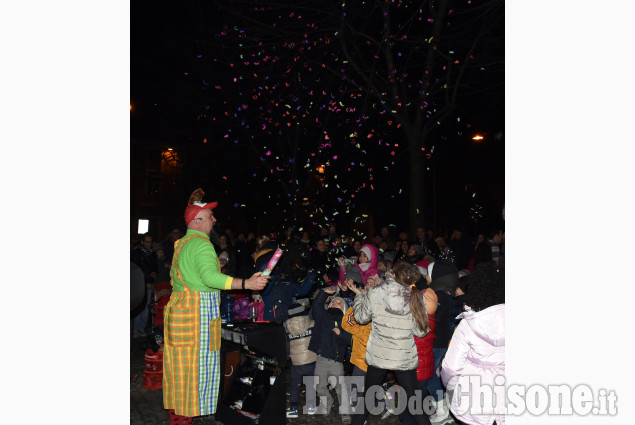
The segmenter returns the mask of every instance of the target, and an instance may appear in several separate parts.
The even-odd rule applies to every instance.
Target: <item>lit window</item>
[[[149,220],[147,219],[139,219],[138,222],[138,234],[144,234],[148,232],[149,228]]]

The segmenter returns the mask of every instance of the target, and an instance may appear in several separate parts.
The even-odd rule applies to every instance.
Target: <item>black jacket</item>
[[[340,362],[344,361],[347,345],[351,344],[352,335],[341,328],[341,324],[343,313],[337,314],[333,314],[325,309],[324,305],[326,298],[330,295],[322,290],[317,296],[313,302],[311,312],[315,322],[313,333],[308,349],[325,358]],[[337,335],[331,330],[337,326],[340,330],[340,335]]]
[[[474,253],[474,249],[471,243],[465,238],[462,237],[459,239],[450,240],[448,244],[451,250],[455,253],[456,265],[459,270],[468,268],[470,260]]]
[[[432,280],[429,287],[434,290],[438,299],[438,307],[435,314],[435,319],[436,325],[435,332],[436,336],[433,345],[434,348],[447,348],[451,337],[450,331],[453,318],[450,313],[453,312],[458,301],[454,295],[456,289],[459,285],[458,271],[455,265],[444,260],[437,260],[432,271]]]
[[[274,321],[280,323],[284,321],[288,318],[288,308],[292,305],[294,297],[302,297],[308,295],[316,277],[314,271],[309,271],[301,285],[282,278],[278,275],[273,276],[261,294],[264,304],[263,320]]]
[[[451,295],[446,291],[442,290],[435,290],[438,300],[438,306],[435,315],[435,337],[433,345],[433,348],[448,348],[451,335],[450,334],[450,312],[455,301]]]
[[[141,268],[144,274],[144,279],[146,283],[154,283],[155,281],[153,277],[150,274],[158,271],[158,265],[156,253],[153,251],[149,254],[145,254],[140,244],[136,244],[131,252],[131,262],[135,264]]]
[[[328,252],[320,252],[315,247],[311,253],[311,256],[309,262],[309,268],[315,269],[319,276],[321,276],[329,270],[328,259]]]
[[[492,261],[492,253],[490,245],[485,241],[484,241],[476,248],[475,253],[475,259],[474,266],[482,262]]]

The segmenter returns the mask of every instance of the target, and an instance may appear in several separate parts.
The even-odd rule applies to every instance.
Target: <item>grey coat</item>
[[[411,288],[403,286],[393,280],[392,276],[387,273],[385,282],[371,289],[365,293],[358,294],[354,301],[354,314],[356,321],[360,324],[365,324],[372,321],[372,327],[367,346],[365,361],[370,366],[391,370],[409,370],[416,369],[419,363],[416,345],[413,336],[423,337],[428,333],[419,329],[411,314],[409,305],[411,293]],[[415,291],[416,296],[421,296],[420,291]]]

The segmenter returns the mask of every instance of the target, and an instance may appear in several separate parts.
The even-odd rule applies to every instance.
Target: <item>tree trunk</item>
[[[438,231],[437,214],[438,204],[437,195],[438,191],[437,184],[438,184],[437,179],[437,165],[438,161],[434,161],[432,164],[432,177],[433,175],[432,184],[432,193],[433,197],[432,202],[432,229],[436,234]]]
[[[422,144],[421,135],[414,132],[408,132],[409,160],[409,168],[410,184],[408,196],[409,196],[409,229],[410,235],[416,234],[416,228],[424,226],[424,192],[425,164],[424,160],[425,156],[420,154]]]

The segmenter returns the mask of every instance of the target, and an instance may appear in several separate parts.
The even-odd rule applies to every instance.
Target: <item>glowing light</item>
[[[162,172],[171,172],[169,171],[181,167],[181,159],[179,154],[171,148],[167,148],[166,150],[162,152],[162,157],[161,168]]]
[[[478,135],[475,135],[472,139],[476,141],[480,141],[484,139],[484,137],[480,135],[476,134]]]
[[[149,219],[139,219],[138,222],[138,234],[144,234],[148,232],[149,226]]]

